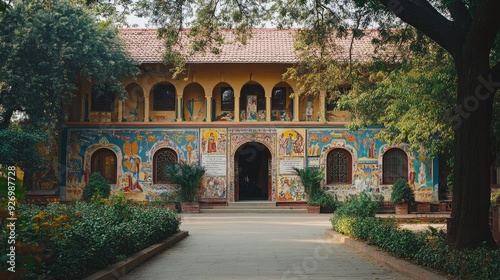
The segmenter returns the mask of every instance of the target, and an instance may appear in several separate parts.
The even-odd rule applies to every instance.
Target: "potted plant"
[[[176,204],[178,201],[178,197],[176,193],[172,192],[162,192],[159,196],[157,200],[151,201],[150,204],[159,207],[168,208],[166,209],[176,210]]]
[[[181,203],[181,212],[186,213],[199,213],[199,204],[196,199],[199,189],[199,185],[202,178],[205,173],[205,169],[196,163],[189,164],[184,162],[180,162],[172,165],[167,165],[166,170],[166,176],[171,182],[179,185],[179,191]]]
[[[303,185],[307,200],[308,205],[307,206],[307,213],[320,213],[320,209],[321,199],[322,192],[320,186],[324,176],[324,170],[318,168],[308,167],[300,169],[294,167],[293,169],[300,178]]]
[[[391,198],[391,202],[395,205],[396,211],[396,215],[404,214],[408,214],[408,204],[414,202],[415,200],[413,191],[406,180],[402,179],[398,179],[392,188]]]

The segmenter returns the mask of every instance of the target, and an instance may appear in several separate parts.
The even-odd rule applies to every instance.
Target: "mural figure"
[[[293,153],[294,141],[293,136],[290,132],[288,135],[288,137],[285,141],[286,145],[285,154],[287,155],[291,155]]]
[[[127,176],[127,183],[128,183],[122,190],[125,192],[143,192],[143,190],[139,183],[139,182],[137,179],[134,183],[132,177],[129,173]]]
[[[213,132],[211,132],[209,138],[208,136],[208,141],[207,152],[210,153],[215,153],[217,150],[217,148],[214,135]]]
[[[369,144],[368,154],[368,158],[377,158],[375,148],[375,142],[374,138],[371,138]]]
[[[409,184],[412,189],[415,190],[415,187],[416,173],[414,169],[414,166],[413,161],[410,161],[409,168],[410,169],[409,176]]]
[[[313,104],[313,100],[312,98],[308,98],[306,106],[306,121],[312,121],[313,112],[314,112]]]
[[[426,182],[426,167],[424,163],[422,162],[421,161],[419,170],[418,179],[419,187],[422,188],[422,187],[425,188]]]
[[[255,95],[251,95],[247,96],[247,120],[257,120],[257,96]]]

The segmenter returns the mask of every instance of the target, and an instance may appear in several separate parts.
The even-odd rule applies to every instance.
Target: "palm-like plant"
[[[169,180],[173,183],[180,185],[180,194],[182,202],[195,202],[198,191],[199,185],[201,179],[205,173],[205,168],[198,165],[199,164],[193,163],[189,164],[184,162],[180,162],[172,165],[168,164],[166,168],[166,175]]]
[[[320,186],[324,176],[324,169],[309,167],[304,168],[300,169],[294,167],[293,169],[300,178],[304,186],[308,201],[315,198],[321,194]]]

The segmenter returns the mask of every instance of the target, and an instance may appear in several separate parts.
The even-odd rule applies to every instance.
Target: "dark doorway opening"
[[[271,155],[268,149],[262,144],[256,142],[252,142],[243,145],[235,152],[235,200],[269,200],[271,196],[270,185],[271,187],[270,177]]]

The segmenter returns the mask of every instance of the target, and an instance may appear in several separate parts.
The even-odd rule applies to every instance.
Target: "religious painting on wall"
[[[304,156],[304,145],[305,143],[304,139],[305,131],[302,129],[298,130],[288,129],[278,130],[279,139],[278,148],[279,156]]]
[[[257,95],[247,95],[247,99],[246,116],[246,120],[249,121],[257,121]]]
[[[201,129],[201,152],[204,154],[225,154],[226,150],[226,129],[218,129],[211,128],[207,129]]]

